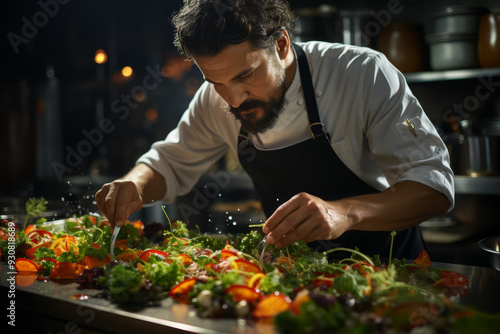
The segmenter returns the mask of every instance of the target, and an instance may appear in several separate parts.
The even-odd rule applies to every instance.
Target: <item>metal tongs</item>
[[[121,228],[122,227],[118,226],[115,225],[112,236],[110,248],[110,252],[111,256],[113,259],[115,258],[114,253],[114,247],[116,240],[117,237]]]

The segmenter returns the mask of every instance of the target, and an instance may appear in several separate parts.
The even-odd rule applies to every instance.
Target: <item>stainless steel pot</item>
[[[480,248],[488,254],[488,257],[492,267],[500,271],[500,236],[493,236],[480,240],[478,244],[479,248]]]
[[[500,150],[499,141],[500,137],[482,136],[469,136],[465,138],[465,173],[471,176],[498,175],[500,171],[498,162]]]
[[[466,34],[434,33],[426,36],[426,40],[430,50],[430,65],[433,70],[451,70],[458,69],[475,68],[479,67],[479,62],[477,52],[477,34]]]
[[[434,31],[438,33],[457,33],[476,34],[479,29],[480,16],[488,13],[488,9],[481,7],[453,6],[449,6],[440,9],[434,12]]]
[[[500,175],[499,161],[500,151],[500,137],[488,136],[464,136],[460,134],[451,134],[446,136],[445,140],[450,156],[450,160],[451,166],[456,175],[466,175],[474,177],[483,176]]]

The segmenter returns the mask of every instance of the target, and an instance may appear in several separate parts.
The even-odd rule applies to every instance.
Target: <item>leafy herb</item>
[[[43,196],[39,198],[31,198],[27,201],[25,206],[27,214],[25,220],[23,228],[24,231],[30,218],[41,216],[46,211],[46,206],[48,203]]]
[[[119,233],[118,232],[117,240],[126,240],[126,244],[130,247],[135,247],[135,246],[139,240],[140,232],[140,230],[136,228],[131,224],[124,224],[121,229]]]
[[[107,288],[116,302],[121,303],[126,303],[130,301],[134,298],[133,294],[139,291],[142,285],[143,275],[130,263],[123,262],[119,265],[115,265],[109,269],[106,270],[105,276],[99,277],[99,286]]]
[[[57,257],[54,251],[51,249],[44,247],[40,247],[35,251],[34,255],[36,259],[37,260],[41,258],[49,258],[56,259]]]
[[[277,291],[287,295],[294,289],[284,284],[283,275],[277,270],[267,274],[267,275],[261,279],[260,284],[260,290],[265,294],[273,293]]]
[[[333,288],[338,291],[347,292],[351,294],[356,298],[363,298],[363,293],[368,287],[368,283],[366,278],[361,275],[358,271],[354,270],[346,273],[335,278],[333,282]]]
[[[169,264],[163,261],[157,261],[153,254],[149,260],[150,262],[144,265],[145,272],[145,276],[152,284],[160,286],[166,290],[170,290],[174,286],[181,282],[184,278],[184,274],[180,265],[175,261]]]
[[[55,264],[54,262],[47,260],[42,260],[40,263],[40,264],[43,268],[41,274],[43,276],[50,276],[54,268]]]
[[[249,253],[251,254],[254,249],[257,249],[263,238],[261,234],[254,230],[253,230],[238,239],[240,241],[235,244],[235,248],[236,248],[245,253]]]
[[[74,253],[70,252],[64,252],[58,257],[58,261],[61,262],[69,262],[74,263],[78,262],[78,258],[77,257]]]

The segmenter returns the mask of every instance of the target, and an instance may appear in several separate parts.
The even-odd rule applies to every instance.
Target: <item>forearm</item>
[[[146,164],[139,163],[130,170],[125,176],[120,179],[125,180],[129,180],[135,183],[142,198],[144,204],[148,204],[161,199],[165,196],[166,190],[165,181],[162,175],[157,172]]]
[[[402,181],[392,186],[383,192],[378,194],[371,194],[349,198],[338,201],[335,206],[341,205],[344,211],[348,228],[354,230],[377,231],[388,231],[405,229],[414,226],[427,219],[433,216],[444,213],[448,210],[450,204],[446,196],[431,188],[417,182],[409,181]]]

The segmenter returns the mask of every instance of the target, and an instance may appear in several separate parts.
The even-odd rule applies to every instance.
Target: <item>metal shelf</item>
[[[423,72],[409,73],[405,74],[406,79],[408,83],[421,83],[439,81],[459,80],[464,79],[472,79],[491,75],[496,76],[500,76],[500,68],[479,68],[475,69],[466,69],[443,71],[433,71]]]
[[[491,176],[473,177],[457,175],[455,178],[455,193],[464,195],[468,194],[477,195],[500,195],[500,176]]]

